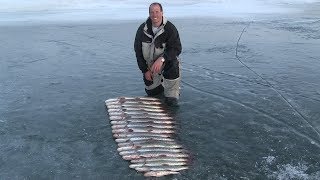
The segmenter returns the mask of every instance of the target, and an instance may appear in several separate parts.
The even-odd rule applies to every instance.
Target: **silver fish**
[[[114,125],[113,124],[112,129],[116,129],[133,128],[140,128],[138,127],[145,128],[151,128],[168,129],[176,129],[176,126],[174,125],[170,125],[172,124],[168,125],[164,124],[165,125],[161,125],[154,123],[148,123],[150,122],[142,123],[141,122],[139,123],[132,122],[128,124],[118,125]]]
[[[160,101],[160,99],[152,97],[138,97],[138,99],[143,100],[147,100],[156,101]]]
[[[116,103],[120,104],[124,104],[139,105],[137,104],[144,105],[162,105],[162,102],[158,101],[141,101],[125,100],[118,100],[120,101],[109,102],[105,104],[116,104]]]
[[[148,133],[165,134],[173,134],[176,132],[171,129],[167,129],[151,128],[142,127],[138,128],[128,128],[118,129],[114,129],[113,128],[112,133],[132,133],[130,132],[137,133]]]
[[[111,124],[115,125],[113,124],[120,124],[124,125],[122,124],[135,123],[147,123],[162,124],[173,124],[176,122],[169,120],[161,120],[145,119],[129,119],[127,120],[113,120],[112,119]]]
[[[108,110],[111,110],[116,109],[117,110],[122,109],[122,106],[120,105],[109,105],[111,106],[107,106]]]
[[[126,138],[141,137],[156,137],[169,138],[173,136],[170,134],[149,133],[115,133],[114,132],[113,137],[118,138]]]
[[[154,157],[150,158],[140,158],[131,160],[131,163],[145,163],[149,162],[162,161],[168,161],[183,162],[187,162],[189,161],[188,157]]]
[[[146,105],[162,105],[162,102],[152,101],[142,101],[138,102],[134,101],[127,101],[122,104],[130,104],[139,105],[137,104]]]
[[[147,108],[131,107],[123,107],[119,108],[116,108],[108,109],[109,114],[111,112],[129,112],[133,111],[133,112],[138,111],[145,112],[143,113],[154,112],[152,113],[161,112],[165,112],[165,110],[164,109],[156,108],[158,109],[152,108]]]
[[[147,145],[154,145],[173,146],[178,144],[174,141],[170,141],[154,140],[149,140],[147,141],[142,141],[128,142],[118,143],[118,147],[133,146],[138,146],[136,147]]]
[[[117,150],[120,151],[132,150],[136,149],[147,148],[164,148],[177,149],[182,148],[182,146],[177,144],[173,144],[163,143],[159,142],[161,143],[138,143],[132,144],[132,143],[130,144],[121,146],[121,144]]]
[[[143,119],[147,118],[154,119],[162,119],[167,120],[171,119],[172,120],[173,118],[167,115],[168,116],[160,116],[152,115],[146,114],[148,115],[134,115],[126,116],[128,120],[129,119]]]
[[[110,122],[112,125],[112,132],[116,142],[118,143],[118,150],[123,159],[132,161],[130,167],[142,172],[148,177],[149,176],[158,177],[170,174],[178,174],[178,171],[186,169],[189,161],[189,156],[182,146],[178,144],[174,138],[175,137],[176,123],[166,110],[166,106],[163,106],[160,99],[148,97],[118,97],[120,98],[109,99],[105,101],[108,111]]]
[[[127,118],[123,116],[110,116],[109,119],[112,120],[124,120]]]
[[[188,155],[183,153],[168,152],[164,151],[160,151],[158,152],[148,152],[134,153],[122,156],[123,159],[128,160],[143,158],[160,157],[188,157]]]
[[[145,116],[138,117],[134,116],[136,117],[128,116],[110,116],[110,120],[120,120],[129,121],[127,120],[134,121],[143,121],[158,120],[164,121],[168,120],[169,121],[173,121],[173,119],[169,117],[170,118],[161,118],[161,117],[157,119],[155,118],[149,118]]]
[[[133,108],[134,107],[127,107],[122,109],[125,111],[139,111],[154,112],[165,112],[165,110],[160,108],[145,108],[139,107],[141,108],[137,107]]]
[[[114,140],[119,143],[124,142],[128,142],[132,141],[130,142],[139,141],[150,141],[154,140],[169,141],[174,141],[174,139],[170,138],[153,137],[152,137],[134,137],[130,138],[119,138]]]
[[[109,114],[113,112],[122,112],[124,111],[120,108],[113,108],[115,109],[111,108],[111,110],[109,107],[108,112]]]
[[[175,171],[147,171],[149,172],[145,172],[144,175],[146,177],[161,177],[166,175],[179,174],[179,172]]]
[[[138,171],[143,171],[141,172],[150,171],[164,171],[162,170],[171,171],[179,171],[188,169],[188,167],[186,166],[156,166],[152,167],[140,167],[134,168]]]
[[[160,101],[160,99],[152,97],[126,97],[125,96],[116,98],[106,100],[109,101],[115,101],[124,100],[143,101]]]
[[[113,125],[117,125],[126,124],[128,123],[125,121],[119,121],[113,120],[109,122]]]
[[[151,105],[137,104],[122,104],[121,107],[126,108],[140,108],[155,109],[164,109],[162,106],[158,105]]]
[[[185,166],[189,164],[185,161],[161,161],[163,160],[159,161],[149,162],[145,162],[135,163],[128,166],[131,168],[143,167],[146,166],[144,167],[160,166]]]
[[[134,115],[120,114],[122,115],[110,115],[110,120],[123,119],[121,120],[126,119],[148,119],[146,118],[155,119],[162,119],[167,120],[171,119],[172,120],[173,118],[169,116],[158,116],[150,115],[146,114]]]
[[[110,102],[117,101],[119,99],[115,98],[111,98],[113,99],[109,99],[105,100],[105,102],[106,104]]]
[[[177,149],[161,148],[140,148],[142,149],[137,149],[124,151],[120,151],[119,154],[121,155],[125,155],[134,154],[139,153],[137,154],[148,152],[175,152],[180,153],[178,152],[183,152],[185,151],[181,149]]]
[[[169,115],[167,113],[157,112],[153,112],[137,111],[108,111],[110,116],[127,116],[125,115],[132,116],[136,116],[134,115],[139,116],[165,116],[165,117]]]
[[[106,103],[107,107],[112,106],[121,106],[122,103],[115,101],[113,102],[108,102]]]

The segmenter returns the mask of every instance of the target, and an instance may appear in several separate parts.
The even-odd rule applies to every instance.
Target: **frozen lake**
[[[189,169],[178,175],[165,177],[161,179],[320,179],[320,173],[320,70],[320,22],[318,17],[299,14],[295,16],[268,17],[257,20],[235,20],[224,18],[195,18],[171,19],[179,30],[183,46],[182,59],[182,83],[180,108],[172,110],[175,118],[179,123],[178,139],[191,152],[193,159]],[[118,155],[116,144],[113,139],[104,100],[121,96],[144,96],[142,76],[137,66],[133,49],[133,42],[136,29],[142,21],[71,23],[66,22],[23,26],[1,26],[0,31],[0,160],[0,179],[145,179],[142,175],[129,168],[128,163]]]

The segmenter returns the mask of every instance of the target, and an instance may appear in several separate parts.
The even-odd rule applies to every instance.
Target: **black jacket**
[[[134,44],[134,48],[138,65],[140,70],[144,73],[148,71],[148,67],[152,65],[154,60],[155,60],[160,56],[164,57],[166,61],[176,61],[181,52],[182,48],[180,40],[179,34],[175,26],[169,21],[168,22],[164,16],[163,21],[161,27],[160,25],[161,30],[155,35],[153,34],[152,27],[152,23],[149,17],[146,22],[142,23],[139,27],[137,31]]]

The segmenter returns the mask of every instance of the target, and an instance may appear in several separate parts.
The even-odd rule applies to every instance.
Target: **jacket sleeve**
[[[144,24],[141,24],[136,33],[134,44],[134,48],[137,61],[138,66],[142,73],[144,73],[148,71],[148,67],[146,61],[143,57],[142,50],[142,41],[141,39],[143,35],[143,30]]]
[[[166,49],[163,56],[165,59],[166,60],[170,61],[172,60],[176,60],[177,58],[177,56],[179,56],[182,50],[182,48],[178,31],[175,26],[171,23],[170,23],[168,27],[168,35],[169,33],[168,39],[166,45]]]

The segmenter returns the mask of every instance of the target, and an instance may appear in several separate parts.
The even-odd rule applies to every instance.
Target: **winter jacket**
[[[151,67],[154,61],[161,56],[164,57],[165,61],[177,61],[177,59],[180,54],[182,49],[179,34],[175,26],[169,21],[163,16],[163,21],[159,31],[155,36],[152,30],[152,23],[149,17],[146,22],[142,23],[139,27],[137,31],[134,44],[134,48],[138,65],[140,70],[144,73],[148,71]]]

